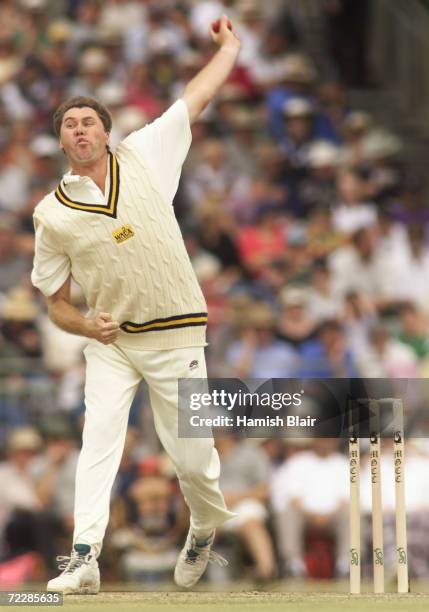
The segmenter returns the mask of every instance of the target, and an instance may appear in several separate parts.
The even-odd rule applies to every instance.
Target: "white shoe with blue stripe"
[[[214,562],[223,567],[228,565],[228,561],[218,554],[211,550],[215,534],[215,530],[207,539],[197,539],[190,529],[184,546],[179,555],[175,570],[174,577],[175,581],[178,586],[189,588],[196,584],[204,572],[209,562]]]
[[[90,546],[85,544],[76,544],[73,548],[70,556],[60,556],[56,559],[61,563],[58,568],[63,570],[59,576],[49,581],[47,587],[47,591],[60,592],[64,594],[97,594],[100,589],[100,575],[97,560]]]

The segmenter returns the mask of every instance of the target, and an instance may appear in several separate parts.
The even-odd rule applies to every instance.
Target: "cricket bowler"
[[[148,385],[156,430],[162,444],[174,464],[183,494],[190,511],[190,529],[175,569],[175,581],[179,586],[190,587],[198,581],[210,560],[225,561],[211,550],[216,528],[235,515],[227,510],[219,485],[220,461],[212,439],[178,439],[178,378],[206,378],[204,350],[206,343],[207,306],[189,259],[172,206],[182,167],[191,143],[191,125],[214,97],[234,67],[241,43],[226,15],[211,26],[211,37],[219,48],[210,61],[187,85],[182,96],[157,120],[125,138],[113,153],[109,147],[110,115],[102,105],[90,98],[78,97],[65,101],[55,112],[54,125],[60,144],[71,166],[56,189],[38,204],[34,212],[36,243],[32,282],[45,295],[50,319],[66,332],[87,337],[85,395],[86,413],[76,477],[73,542],[70,557],[60,557],[62,573],[48,583],[47,590],[73,594],[97,593],[101,587],[97,561],[108,522],[111,490],[122,456],[130,406],[140,381],[144,379]],[[85,318],[70,302],[71,277],[82,287],[90,311]]]

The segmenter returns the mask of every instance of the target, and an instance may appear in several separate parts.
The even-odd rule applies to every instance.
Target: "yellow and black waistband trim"
[[[117,217],[117,209],[119,193],[120,176],[119,167],[116,157],[113,153],[109,152],[110,176],[110,187],[107,206],[85,203],[72,200],[66,195],[63,182],[62,180],[55,192],[55,196],[59,202],[68,207],[73,209],[100,214],[115,218]]]
[[[155,319],[144,323],[136,323],[128,321],[121,324],[120,328],[124,331],[131,334],[175,329],[186,327],[203,326],[207,325],[208,315],[207,313],[190,313],[164,318]]]

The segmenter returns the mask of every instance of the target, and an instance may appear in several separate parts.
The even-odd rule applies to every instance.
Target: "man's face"
[[[109,135],[105,130],[102,121],[94,109],[87,107],[81,108],[71,108],[64,115],[61,126],[60,135],[60,146],[65,152],[71,163],[78,165],[91,165],[97,161],[106,154],[106,147],[108,143]]]
[[[290,137],[298,144],[304,143],[310,138],[312,127],[312,121],[311,117],[305,116],[301,116],[297,117],[292,117],[286,120],[286,130]]]

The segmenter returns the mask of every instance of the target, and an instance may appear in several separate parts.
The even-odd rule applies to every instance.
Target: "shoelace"
[[[229,565],[228,560],[223,557],[218,553],[214,551],[210,551],[209,556],[209,562],[217,564],[222,567],[225,567]]]
[[[222,567],[225,567],[229,564],[227,560],[218,553],[212,550],[209,552],[208,561],[210,563],[214,563]],[[186,552],[186,558],[185,562],[189,564],[195,563],[200,555],[201,554],[194,548],[190,549]]]
[[[72,553],[72,556],[57,556],[56,561],[61,563],[57,566],[61,570],[65,570],[64,573],[72,573],[76,569],[87,563],[86,557]]]

